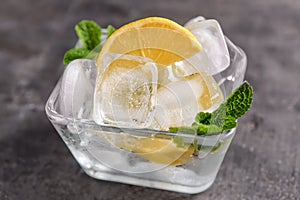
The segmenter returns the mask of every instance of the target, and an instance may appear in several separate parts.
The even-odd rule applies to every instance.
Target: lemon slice
[[[126,134],[121,142],[117,143],[116,145],[121,148],[125,149],[125,150],[134,152],[152,162],[169,165],[180,165],[186,163],[192,156],[194,150],[192,146],[181,147],[177,147],[173,142],[171,138],[167,139],[159,138],[151,136],[152,137],[145,137],[131,136]]]
[[[97,59],[98,70],[101,74],[106,67],[103,62],[103,58],[107,53],[122,54],[127,54],[137,56],[145,57],[150,59],[159,65],[167,66],[179,61],[189,58],[202,50],[202,48],[198,41],[190,31],[178,24],[168,19],[157,17],[150,17],[148,18],[142,19],[128,24],[120,28],[111,35],[104,45]]]

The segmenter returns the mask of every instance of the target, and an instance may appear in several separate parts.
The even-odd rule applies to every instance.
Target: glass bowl
[[[136,129],[107,126],[102,126],[89,119],[77,119],[64,116],[60,111],[60,99],[61,79],[59,80],[51,94],[46,104],[46,112],[49,119],[83,170],[90,176],[97,179],[117,182],[160,189],[192,194],[202,192],[211,186],[215,179],[226,152],[237,129],[235,129],[215,135],[207,136],[198,136],[180,133],[172,133],[148,129]],[[229,95],[236,88],[243,82],[246,69],[246,55],[240,48],[236,46],[226,37],[226,41],[230,55],[230,66],[221,73],[214,75],[215,79],[220,86],[224,88],[225,97]],[[135,152],[136,145],[143,144],[143,140],[146,144],[152,141],[162,141],[164,145],[152,152]],[[192,144],[177,149],[172,142],[167,143],[175,138],[178,138],[186,143]],[[198,150],[197,154],[191,154],[190,148],[197,146]],[[168,158],[160,158],[161,155],[166,157]],[[198,145],[193,145],[196,141]],[[162,163],[158,160],[162,159]]]

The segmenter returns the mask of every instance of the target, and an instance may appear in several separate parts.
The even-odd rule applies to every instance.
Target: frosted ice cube
[[[159,88],[157,94],[157,103],[155,109],[154,121],[152,124],[152,128],[159,129],[167,130],[171,126],[176,126],[191,125],[192,122],[195,115],[199,109],[198,107],[197,100],[199,93],[201,93],[201,86],[197,86],[193,82],[185,81],[183,79],[175,82],[171,82],[168,84]]]
[[[229,66],[230,62],[230,58],[228,50],[224,36],[220,25],[217,21],[213,19],[205,20],[204,21],[202,17],[198,17],[189,21],[189,22],[185,24],[185,27],[193,33],[203,47],[204,52],[198,54],[195,58],[191,58],[191,63],[202,71],[206,71],[210,74],[215,74],[220,72],[224,70]],[[201,67],[197,64],[197,60],[202,62]],[[210,69],[204,69],[208,67]]]
[[[156,65],[148,59],[136,56],[112,54],[104,55],[103,61],[105,68],[104,72],[98,76],[94,98],[94,121],[99,124],[106,123],[126,127],[136,127],[134,128],[142,127],[144,128],[149,126],[153,118],[153,111],[156,100],[156,94],[158,75]]]
[[[206,20],[203,16],[198,16],[196,17],[191,19],[187,22],[186,22],[184,26],[186,27],[192,24]]]
[[[94,87],[96,79],[96,65],[95,61],[90,60],[86,59],[78,59],[73,61],[69,64],[65,70],[61,81],[60,102],[60,109],[63,115],[70,117],[77,118],[83,118],[87,119],[91,118],[92,114],[93,100]]]
[[[151,128],[158,129],[168,130],[169,126],[190,126],[194,121],[196,114],[201,111],[212,109],[220,104],[223,100],[223,95],[221,90],[215,81],[212,76],[208,75],[207,73],[201,72],[202,73],[197,73],[174,80],[165,85],[160,85],[157,91],[157,103],[155,107],[155,111],[154,118]]]

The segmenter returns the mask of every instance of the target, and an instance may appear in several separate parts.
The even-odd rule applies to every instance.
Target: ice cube
[[[201,17],[196,18],[191,20],[187,23],[185,25],[186,28],[191,31],[198,40],[205,51],[200,53],[193,58],[190,59],[191,64],[200,70],[198,71],[205,71],[213,75],[218,73],[224,70],[229,66],[230,62],[230,58],[228,50],[224,36],[220,25],[217,21],[213,19],[205,20]],[[199,64],[199,61],[201,61],[201,64]]]
[[[157,91],[157,104],[155,110],[154,119],[151,128],[158,129],[168,130],[169,126],[190,126],[193,122],[195,117],[198,112],[210,109],[214,106],[219,105],[223,100],[223,96],[221,91],[214,79],[209,75],[203,72],[187,76],[186,76],[178,80],[170,82],[166,85],[159,87]]]
[[[151,124],[153,117],[153,110],[155,105],[158,75],[156,64],[150,61],[149,59],[135,56],[112,54],[106,54],[103,59],[105,69],[102,74],[98,76],[94,98],[94,121],[99,124],[107,123],[110,124],[125,127],[143,127],[143,128],[147,127]]]
[[[92,117],[93,99],[94,87],[96,79],[96,65],[95,61],[90,60],[86,59],[78,59],[73,61],[69,64],[65,70],[61,81],[60,102],[60,109],[63,115],[74,118],[80,118],[89,119]]]
[[[197,17],[190,19],[187,23],[186,21],[185,27],[186,27],[192,24],[206,20],[203,16],[197,16]]]
[[[178,80],[180,81],[172,82],[159,88],[157,94],[157,104],[155,110],[154,121],[151,128],[166,130],[171,126],[177,126],[190,125],[193,121],[194,114],[199,110],[197,102],[197,97],[200,92],[201,94],[201,87],[192,87],[196,85],[192,83],[184,80]]]

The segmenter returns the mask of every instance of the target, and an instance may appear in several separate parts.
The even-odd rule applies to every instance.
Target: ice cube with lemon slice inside
[[[153,111],[155,106],[156,100],[157,82],[158,76],[156,64],[149,59],[130,55],[110,54],[106,54],[106,58],[102,60],[109,59],[108,63],[109,67],[106,68],[105,72],[98,77],[98,83],[95,88],[94,121],[100,124],[103,123],[119,126],[137,128],[149,127],[152,121],[153,115]]]
[[[127,24],[116,30],[105,43],[97,59],[97,77],[94,95],[94,105],[93,116],[96,123],[116,126],[120,127],[143,128],[166,130],[171,126],[190,126],[198,112],[210,109],[218,105],[224,100],[222,92],[214,79],[209,73],[214,66],[208,64],[207,57],[202,46],[197,38],[186,28],[168,19],[157,17],[150,17]],[[120,143],[114,143],[122,149],[134,152],[152,162],[178,165],[186,163],[194,152],[191,148],[176,147],[171,138],[159,139],[155,137],[143,138],[127,135],[127,139]],[[128,145],[124,141],[131,141]]]

